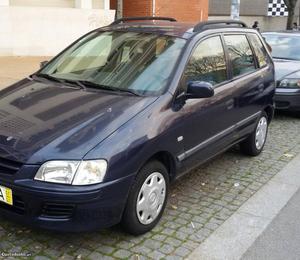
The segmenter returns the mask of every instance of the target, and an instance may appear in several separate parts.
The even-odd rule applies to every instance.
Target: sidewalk
[[[300,155],[298,155],[277,174],[270,181],[242,206],[190,255],[189,259],[216,260],[232,260],[237,259],[250,260],[269,259],[267,260],[295,259],[299,259],[300,253],[300,203]]]
[[[288,203],[271,223],[263,233],[247,251],[242,258],[243,260],[264,259],[279,260],[286,259],[291,260],[300,258],[300,202],[300,189],[297,192]]]
[[[51,58],[47,57],[0,57],[0,89],[5,87],[21,79],[38,70],[40,65],[40,62],[45,60],[49,60]]]

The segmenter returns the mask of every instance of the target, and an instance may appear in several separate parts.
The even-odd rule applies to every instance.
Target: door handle
[[[260,84],[258,87],[259,94],[260,93],[264,91],[264,84]]]
[[[226,102],[226,106],[227,110],[233,109],[234,107],[234,99],[232,99]]]

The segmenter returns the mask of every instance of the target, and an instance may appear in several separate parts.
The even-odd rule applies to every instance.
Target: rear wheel
[[[134,235],[140,235],[146,233],[156,226],[160,219],[166,206],[169,184],[168,172],[165,166],[158,161],[151,161],[144,166],[140,171],[131,189],[121,223],[125,231]]]
[[[268,120],[267,113],[263,112],[260,117],[253,133],[244,141],[240,144],[241,150],[244,153],[251,156],[255,156],[259,155],[262,151],[264,147],[267,138],[268,130]]]

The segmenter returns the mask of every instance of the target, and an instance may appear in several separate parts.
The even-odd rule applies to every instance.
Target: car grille
[[[18,172],[20,168],[21,168],[23,164],[18,162],[2,158],[0,158],[0,174],[5,174],[12,175]]]
[[[48,203],[45,203],[42,208],[42,212],[41,216],[43,217],[59,219],[68,219],[72,217],[75,207],[75,205],[69,204]]]

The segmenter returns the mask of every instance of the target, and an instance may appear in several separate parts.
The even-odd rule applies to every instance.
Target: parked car
[[[300,32],[294,31],[286,31],[282,32],[269,32],[262,34],[268,43],[272,48],[272,55],[274,60],[275,66],[276,87],[275,100],[275,105],[276,109],[296,112],[300,113],[300,43]]]
[[[273,96],[275,91],[274,66],[263,39],[257,31],[246,27],[245,23],[234,21],[209,21],[195,25],[176,22],[174,18],[144,17],[118,20],[109,26],[95,30],[81,38],[46,64],[37,72],[0,92],[0,177],[1,193],[0,214],[25,224],[48,229],[64,231],[84,231],[107,227],[121,222],[126,231],[136,235],[149,231],[159,222],[166,205],[170,183],[197,166],[239,143],[244,153],[253,156],[260,154],[266,141],[268,126],[273,116]]]

